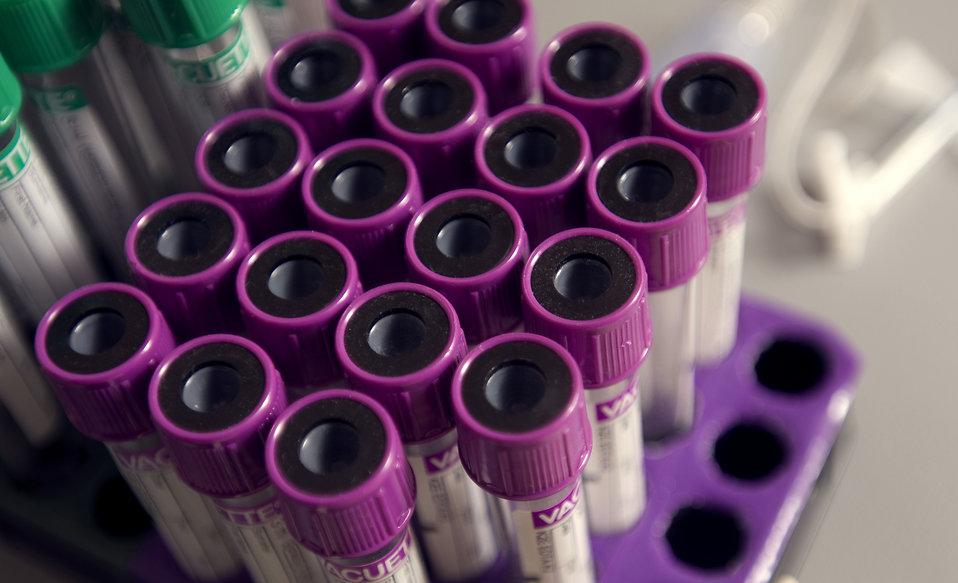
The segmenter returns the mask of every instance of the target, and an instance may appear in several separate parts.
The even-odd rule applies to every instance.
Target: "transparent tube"
[[[272,48],[276,48],[285,41],[298,34],[314,30],[320,30],[328,28],[324,2],[316,0],[251,0],[250,5],[255,11],[264,33]]]
[[[500,556],[498,540],[487,495],[466,474],[458,455],[457,432],[453,429],[437,439],[421,444],[406,445],[404,449],[414,474],[417,486],[415,521],[425,556],[433,574],[442,581],[460,581],[472,579],[489,570]]]
[[[429,583],[418,546],[408,527],[397,538],[393,544],[389,545],[380,552],[364,557],[347,559],[343,558],[322,559],[329,583]]]

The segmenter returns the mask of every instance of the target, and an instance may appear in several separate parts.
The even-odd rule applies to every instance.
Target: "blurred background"
[[[533,0],[540,47],[563,28],[585,21],[610,21],[633,29],[649,47],[656,71],[677,56],[705,49],[732,52],[759,68],[769,86],[770,104],[766,175],[749,203],[744,284],[745,292],[824,322],[840,331],[863,356],[861,383],[831,477],[834,488],[823,492],[790,560],[801,583],[937,581],[953,580],[956,566],[952,553],[958,540],[958,467],[949,448],[958,443],[958,397],[950,364],[958,354],[958,278],[951,253],[958,250],[955,218],[958,214],[958,141],[948,139],[958,128],[958,99],[947,100],[958,76],[953,13],[945,0],[851,0],[761,1],[673,0],[666,2],[611,0]],[[0,563],[5,581],[89,581],[94,580],[40,552],[36,544],[0,531]]]

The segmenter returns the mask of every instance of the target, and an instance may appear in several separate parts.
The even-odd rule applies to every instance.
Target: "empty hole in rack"
[[[69,335],[68,343],[71,349],[77,353],[87,356],[94,356],[107,351],[117,344],[123,337],[126,331],[126,321],[120,313],[112,309],[106,308],[92,311],[86,314],[75,323]]]
[[[806,341],[790,339],[777,339],[764,349],[755,362],[754,369],[758,382],[764,387],[773,391],[792,394],[802,394],[818,386],[827,371],[827,363],[823,352],[814,344]]]
[[[668,544],[674,556],[684,564],[706,571],[728,571],[738,559],[744,547],[745,535],[737,518],[729,512],[716,506],[685,506],[678,510],[673,516],[665,535]]]
[[[713,458],[724,474],[745,481],[759,481],[771,475],[784,464],[787,455],[785,447],[781,439],[765,426],[757,422],[750,421],[737,424],[729,428],[716,440],[713,451]]]
[[[128,537],[146,532],[151,526],[151,520],[138,501],[124,480],[117,476],[113,476],[103,483],[97,491],[93,503],[93,519],[97,526],[111,536]]]

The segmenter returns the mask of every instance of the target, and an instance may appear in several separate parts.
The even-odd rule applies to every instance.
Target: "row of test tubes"
[[[2,70],[4,164],[15,170],[0,185],[3,198],[59,209],[58,222],[39,222],[59,248],[43,256],[28,239],[21,246],[43,279],[23,271],[23,256],[4,263],[9,297],[28,314],[49,306],[36,332],[36,354],[71,422],[84,434],[105,442],[184,570],[197,581],[222,580],[244,566],[256,581],[345,581],[594,580],[589,536],[614,536],[635,527],[644,507],[643,442],[673,439],[694,422],[694,367],[720,362],[734,344],[741,275],[746,195],[762,172],[766,98],[761,80],[746,64],[724,55],[693,55],[671,64],[652,82],[646,47],[628,30],[603,22],[570,27],[538,51],[531,4],[517,0],[366,2],[331,0],[315,14],[292,2],[288,14],[311,14],[338,27],[273,38],[272,52],[261,26],[265,5],[211,1],[205,12],[192,3],[13,2],[0,5],[11,30],[41,13],[21,7],[41,4],[59,19],[37,38],[85,32],[68,40],[58,62],[0,43],[0,50],[18,76]],[[148,88],[135,124],[118,125],[136,136],[123,145],[99,110],[134,101],[132,87]],[[51,258],[82,272],[41,295],[31,288],[65,273]],[[94,227],[97,253],[87,252],[79,223]],[[127,283],[81,285],[103,277],[101,266]],[[85,223],[72,220],[67,200],[75,202]],[[39,149],[29,145],[26,128],[37,128]],[[28,47],[31,27],[14,41]],[[20,82],[31,104],[21,109]]]

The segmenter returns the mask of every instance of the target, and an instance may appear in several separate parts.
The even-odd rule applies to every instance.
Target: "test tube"
[[[329,583],[354,583],[360,581],[379,581],[393,583],[428,583],[421,556],[408,525],[413,514],[416,491],[413,475],[405,458],[398,433],[387,412],[372,398],[350,390],[334,389],[311,394],[294,403],[281,414],[267,438],[266,459],[268,472],[282,499],[284,516],[291,534],[306,547],[321,556]]]
[[[584,224],[585,197],[585,178],[592,160],[588,135],[582,123],[571,114],[554,106],[529,104],[511,108],[492,118],[482,131],[475,144],[474,158],[479,174],[479,186],[503,197],[519,212],[533,248],[554,233]]]
[[[372,136],[370,105],[373,93],[379,79],[372,54],[363,42],[347,32],[331,30],[305,32],[290,39],[276,49],[265,68],[264,81],[271,106],[297,119],[308,135],[314,151],[318,152],[347,139]]]
[[[734,346],[737,333],[744,251],[747,193],[759,180],[764,166],[767,98],[764,84],[755,70],[738,59],[721,54],[703,53],[688,56],[671,63],[659,76],[652,90],[651,109],[651,133],[672,139],[689,148],[702,161],[707,181],[707,208],[711,249],[702,273],[699,294],[696,357],[699,365],[714,364],[724,359]]]
[[[303,548],[289,533],[279,507],[279,498],[267,475],[264,453],[266,436],[278,416],[288,404],[281,375],[264,351],[250,340],[230,335],[208,335],[185,343],[166,356],[156,369],[149,384],[149,409],[178,474],[187,485],[209,498],[231,529],[237,548],[250,575],[256,583],[306,583],[326,580],[317,555]]]
[[[472,350],[456,371],[452,386],[452,399],[463,465],[469,475],[478,485],[501,501],[505,520],[518,555],[519,580],[546,583],[589,583],[594,581],[593,561],[589,538],[586,506],[580,503],[582,486],[581,476],[593,445],[581,380],[576,363],[566,350],[551,340],[528,333],[509,333],[484,342]]]
[[[28,131],[19,121],[22,99],[21,87],[4,60],[0,55],[0,274],[0,284],[6,288],[17,309],[22,311],[31,323],[36,322],[57,299],[80,286],[94,282],[104,277],[101,268],[70,207],[63,190],[53,174],[43,153],[36,150]]]
[[[320,153],[308,167],[303,177],[302,192],[308,223],[311,228],[331,235],[343,242],[357,261],[364,288],[368,289],[386,283],[404,280],[406,275],[403,253],[403,235],[412,216],[422,203],[422,193],[417,171],[411,158],[398,146],[381,140],[361,138],[337,144]]]
[[[334,347],[334,334],[337,323],[349,304],[362,293],[356,262],[343,244],[330,236],[313,231],[295,231],[274,236],[253,249],[239,268],[236,280],[236,290],[247,335],[266,350],[281,373],[292,399],[335,382],[343,376]]]
[[[247,0],[120,0],[131,28],[145,41],[151,45],[163,64],[164,78],[172,93],[180,98],[176,118],[166,122],[181,124],[183,133],[194,145],[206,129],[222,117],[240,110],[265,106],[265,92],[262,86],[261,75],[271,50],[253,11],[246,10]]]
[[[644,43],[629,29],[609,23],[585,23],[563,30],[548,43],[539,60],[539,81],[544,103],[553,104],[571,113],[583,123],[589,133],[592,151],[597,155],[616,142],[647,133],[647,124],[645,119],[650,70],[650,59]]]
[[[209,502],[182,481],[171,464],[168,450],[163,444],[150,417],[147,395],[149,380],[160,360],[175,347],[173,336],[160,311],[144,292],[121,283],[100,283],[86,286],[66,295],[51,308],[40,322],[35,339],[35,349],[39,362],[73,425],[83,434],[105,443],[120,472],[153,520],[158,532],[185,573],[197,581],[220,581],[238,574],[243,569],[228,539],[228,535]]]
[[[642,257],[648,276],[648,299],[655,340],[645,361],[640,368],[642,424],[646,439],[661,439],[681,433],[691,427],[694,415],[695,334],[698,275],[708,256],[709,242],[705,195],[706,181],[701,163],[689,150],[676,142],[664,138],[641,137],[622,141],[605,151],[591,168],[587,185],[589,224],[616,233],[626,239]]]
[[[182,193],[168,197],[150,205],[132,224],[127,235],[125,249],[133,281],[150,295],[165,315],[177,337],[182,341],[210,333],[242,331],[242,326],[235,286],[236,273],[250,249],[246,228],[237,211],[224,201],[211,195],[199,193]]]
[[[314,0],[307,1],[301,0],[252,0],[251,4],[262,27],[264,33],[271,47],[275,49],[293,36],[310,31],[323,29],[327,28],[325,8],[321,2]]]
[[[461,63],[477,75],[486,91],[490,113],[494,114],[528,101],[537,85],[535,62],[538,48],[536,43],[532,3],[525,0],[435,0],[427,8],[425,17],[427,52],[430,56],[448,59]]]
[[[389,73],[377,87],[373,99],[373,112],[377,134],[384,139],[400,145],[412,158],[419,171],[425,199],[452,189],[474,186],[476,180],[473,153],[474,143],[487,119],[486,94],[479,80],[473,72],[458,63],[442,59],[421,59],[401,66]]]
[[[403,63],[411,61],[425,56],[424,32],[423,21],[425,8],[433,0],[324,0],[330,22],[336,28],[356,36],[368,47],[374,56],[379,72],[390,71]]]
[[[231,114],[218,121],[204,133],[196,149],[195,165],[200,181],[205,190],[228,201],[239,213],[246,225],[252,242],[256,244],[273,235],[305,226],[300,193],[302,175],[313,155],[306,133],[293,118],[279,111],[259,108],[253,108]]]
[[[518,214],[512,206],[499,196],[477,189],[462,189],[446,193],[424,204],[413,217],[405,235],[405,256],[411,280],[435,289],[448,299],[458,315],[468,343],[474,345],[493,336],[515,329],[521,323],[520,280],[522,268],[529,254],[528,240]]]
[[[19,0],[0,3],[0,47],[11,69],[17,73],[30,106],[24,109],[25,119],[44,145],[85,217],[92,233],[118,275],[124,273],[123,241],[128,225],[149,201],[166,194],[157,176],[151,176],[145,155],[160,161],[165,155],[116,40],[105,28],[104,11],[97,0]]]
[[[596,444],[584,474],[585,495],[589,509],[590,529],[594,534],[615,534],[629,529],[637,522],[646,505],[641,420],[636,373],[646,357],[653,338],[648,308],[648,283],[644,264],[636,250],[622,237],[600,229],[580,227],[550,237],[533,251],[522,273],[522,302],[526,330],[552,339],[564,346],[578,363],[585,389],[586,405]]]
[[[417,485],[415,522],[422,541],[424,553],[434,576],[443,581],[464,581],[473,579],[493,567],[499,555],[492,514],[483,492],[467,478],[459,461],[456,435],[449,397],[451,377],[466,351],[465,339],[452,305],[437,291],[415,283],[393,283],[365,292],[347,310],[336,329],[336,348],[350,387],[374,398],[388,411],[398,430]]]

